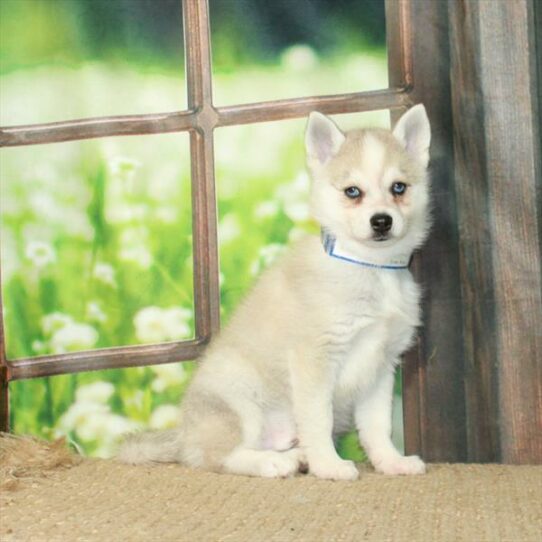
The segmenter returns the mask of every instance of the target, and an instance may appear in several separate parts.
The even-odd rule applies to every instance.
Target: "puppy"
[[[374,468],[383,474],[421,474],[426,468],[419,456],[402,457],[390,440],[394,371],[420,323],[419,290],[407,267],[412,254],[425,240],[430,224],[428,166],[430,137],[429,122],[423,105],[416,105],[402,116],[394,130],[366,129],[343,133],[332,120],[315,111],[310,115],[305,135],[307,162],[312,178],[310,204],[313,216],[322,226],[322,238],[309,236],[297,243],[277,265],[265,272],[227,325],[206,351],[182,402],[180,427],[168,431],[144,433],[127,438],[118,457],[128,463],[179,462],[189,466],[230,473],[269,477],[288,477],[303,468],[321,479],[354,480],[360,475],[353,462],[339,458],[334,445],[336,437],[355,428]]]

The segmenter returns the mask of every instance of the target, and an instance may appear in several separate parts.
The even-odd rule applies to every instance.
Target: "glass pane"
[[[255,2],[251,0],[215,0],[210,3],[215,101],[219,106],[285,98],[346,93],[388,88],[385,34],[384,0],[295,0],[278,0],[271,2]]]
[[[132,137],[2,149],[0,164],[1,194],[1,265],[7,352],[10,359],[22,357],[106,347],[179,340],[193,337],[193,305],[189,147],[187,134]]]
[[[185,109],[185,96],[181,2],[176,0],[135,1],[129,0],[1,0],[0,5],[0,125],[37,123],[95,116],[150,113]]]

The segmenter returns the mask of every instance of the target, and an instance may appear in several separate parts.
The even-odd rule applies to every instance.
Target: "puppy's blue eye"
[[[361,197],[362,193],[360,189],[358,187],[354,186],[350,186],[345,189],[344,192],[347,197],[351,199],[356,199]]]
[[[394,182],[391,188],[391,191],[393,195],[397,195],[399,196],[404,194],[407,188],[406,184],[402,182]]]

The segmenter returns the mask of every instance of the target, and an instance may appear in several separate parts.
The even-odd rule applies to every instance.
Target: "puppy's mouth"
[[[389,240],[393,237],[390,234],[386,233],[374,233],[372,237],[372,240],[376,242],[384,242]]]

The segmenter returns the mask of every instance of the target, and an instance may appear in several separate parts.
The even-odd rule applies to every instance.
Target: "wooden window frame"
[[[410,41],[408,19],[409,0],[392,0],[387,2],[387,21],[389,32],[394,36],[390,43],[389,55],[393,58],[398,74],[395,85],[388,89],[366,92],[288,99],[220,107],[213,106],[211,47],[208,0],[182,0],[188,106],[187,110],[157,114],[113,116],[31,125],[0,127],[0,147],[24,146],[118,136],[189,132],[190,144],[192,191],[195,339],[161,344],[124,346],[54,355],[39,356],[9,360],[6,355],[2,317],[0,323],[0,429],[8,430],[8,382],[16,380],[103,369],[149,365],[196,359],[218,329],[220,308],[216,200],[215,191],[213,133],[215,128],[303,117],[315,109],[327,114],[363,112],[384,109],[404,109],[412,104],[408,94],[412,87],[410,63]],[[3,305],[0,291],[0,310]]]

